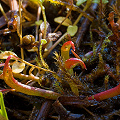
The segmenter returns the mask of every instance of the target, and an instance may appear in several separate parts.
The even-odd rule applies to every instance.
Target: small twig
[[[55,33],[59,28],[62,24],[70,15],[72,10],[72,5],[71,7],[65,18],[57,27],[54,31],[53,33]]]
[[[93,113],[83,106],[81,107],[88,112],[88,113],[94,117],[96,116],[93,114]]]
[[[8,22],[8,17],[7,17],[5,12],[4,11],[3,7],[2,6],[0,2],[0,9],[2,13],[5,18],[6,22]]]
[[[39,6],[40,5],[43,16],[44,24],[44,34],[43,39],[46,39],[47,26],[46,23],[47,25],[47,21],[45,13],[45,9],[41,2],[39,2]]]
[[[52,101],[48,100],[46,101],[42,104],[42,105],[40,110],[37,116],[36,120],[43,120],[47,119],[48,114],[52,105]]]
[[[85,7],[84,6],[83,11],[86,11],[88,9],[92,2],[91,0],[88,0]],[[82,13],[81,13],[76,20],[73,25],[77,25],[77,24],[80,20],[83,15]]]
[[[59,38],[49,50],[43,54],[43,58],[46,58],[53,49],[66,37],[67,33],[67,32],[60,38]]]
[[[79,29],[78,36],[76,40],[76,46],[79,47],[82,40],[90,24],[91,23],[89,19],[85,18],[83,22],[82,23],[82,24]],[[93,4],[91,7],[92,11],[93,11],[97,8],[97,4]],[[81,13],[80,15],[74,23],[75,24],[79,23],[78,22],[78,20],[82,15]],[[84,9],[85,10],[88,8]]]
[[[37,21],[39,21],[41,12],[41,7],[39,5],[37,15]],[[39,25],[36,25],[36,30],[35,41],[38,41],[38,31]]]
[[[36,19],[36,17],[25,9],[23,5],[21,6],[22,8],[22,12],[23,10],[22,15],[23,16],[30,22],[34,22]]]
[[[9,5],[11,10],[14,11],[18,11],[18,4],[16,0],[9,0]]]
[[[22,46],[22,19],[21,10],[22,2],[23,1],[19,0],[19,10],[20,22],[20,43]],[[22,47],[21,50],[21,58],[24,59],[24,52]]]
[[[1,28],[7,24],[7,21],[6,21],[4,16],[1,16],[0,19],[0,28]],[[7,12],[6,15],[9,20],[10,18],[10,12]]]
[[[86,32],[90,24],[90,21],[86,18],[85,18],[82,23],[80,27],[79,28],[78,35],[76,41],[76,47],[79,47]]]

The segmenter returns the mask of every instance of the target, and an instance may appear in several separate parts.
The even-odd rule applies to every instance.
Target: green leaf
[[[44,21],[40,20],[38,21],[36,21],[35,24],[38,25],[42,25],[40,24]]]
[[[88,0],[78,0],[76,4],[78,6],[79,6]]]
[[[40,54],[40,58],[43,66],[47,69],[49,69],[49,66],[47,64],[44,60],[42,54],[42,45],[47,43],[48,42],[44,39],[41,39],[41,43],[39,51]]]
[[[1,106],[0,115],[0,120],[8,120],[7,112],[6,111],[4,103],[3,96],[2,92],[0,92],[0,108]]]
[[[70,36],[74,36],[76,33],[78,29],[78,28],[75,24],[74,26],[70,25],[69,25],[67,29],[67,32]]]
[[[65,17],[58,17],[54,19],[55,22],[60,24],[65,18],[65,20],[62,24],[62,25],[67,26],[72,25],[72,24],[71,20],[67,18],[66,20]]]
[[[76,4],[78,6],[79,6],[85,2],[87,1],[91,1],[89,0],[78,0]],[[92,0],[92,3],[100,3],[100,0]],[[108,0],[102,0],[102,3],[105,4],[109,2]]]
[[[108,0],[102,0],[102,3],[105,4],[109,2]],[[100,0],[93,0],[93,3],[100,3]]]

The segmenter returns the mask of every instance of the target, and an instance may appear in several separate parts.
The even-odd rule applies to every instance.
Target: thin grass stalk
[[[85,12],[87,9],[87,7],[88,9],[91,4],[93,2],[90,0],[88,0],[85,7],[84,7],[83,11]],[[83,13],[80,13],[80,14],[76,20],[73,25],[77,25],[77,24],[80,20],[83,15]]]
[[[41,7],[39,5],[37,13],[37,21],[39,21],[41,12]],[[38,31],[39,25],[36,25],[36,30],[35,41],[38,41]]]
[[[22,46],[22,19],[21,10],[22,2],[23,1],[19,0],[19,10],[20,22],[20,37],[19,35],[20,39],[20,43]],[[24,52],[22,47],[21,50],[21,58],[24,59]]]
[[[47,22],[47,21],[45,13],[45,9],[41,2],[39,2],[39,4],[41,8],[43,16],[44,24],[44,34],[43,39],[46,39],[46,35],[47,25],[46,26]]]
[[[1,4],[0,2],[0,9],[2,13],[5,18],[6,22],[8,22],[8,17],[7,17]]]

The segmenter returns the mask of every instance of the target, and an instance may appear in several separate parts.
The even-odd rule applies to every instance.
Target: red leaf
[[[58,96],[59,98],[60,94],[56,93],[55,92],[43,89],[29,86],[27,85],[25,85],[19,82],[15,79],[14,79],[12,71],[10,67],[9,66],[9,59],[10,61],[11,57],[13,57],[17,58],[14,56],[10,55],[6,60],[5,65],[3,71],[3,76],[4,80],[8,86],[9,86],[19,92],[21,92],[28,95],[38,96],[50,99],[52,99],[56,100]]]
[[[82,68],[83,69],[87,69],[86,66],[82,60],[77,58],[71,58],[65,61],[65,68],[68,69],[74,68],[76,65],[80,64]]]
[[[75,52],[75,47],[73,42],[72,41],[68,41],[66,42],[62,45],[61,50],[66,51],[66,50],[70,50],[71,46],[72,48]]]

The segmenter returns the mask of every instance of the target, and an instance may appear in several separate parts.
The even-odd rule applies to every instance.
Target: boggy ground
[[[3,92],[5,105],[9,120],[56,120],[108,120],[120,120],[120,96],[118,95],[114,97],[99,101],[95,100],[88,100],[88,97],[106,90],[113,88],[119,84],[120,75],[119,74],[119,68],[115,68],[120,65],[119,46],[120,41],[116,39],[116,34],[119,33],[119,27],[116,29],[113,24],[109,23],[114,19],[119,25],[119,0],[109,0],[108,4],[103,4],[100,2],[99,4],[93,3],[88,8],[86,11],[88,17],[81,17],[77,25],[78,29],[77,33],[72,37],[68,36],[61,40],[53,50],[46,56],[45,55],[44,59],[48,65],[50,70],[54,71],[62,80],[62,82],[57,79],[52,73],[48,72],[41,72],[34,68],[33,75],[38,75],[37,77],[43,81],[41,82],[36,82],[26,78],[22,80],[18,77],[13,76],[20,82],[32,86],[57,92],[62,95],[55,100],[47,99],[42,97],[36,96],[31,96],[20,92],[12,91]],[[40,47],[40,43],[32,45],[21,45],[19,36],[17,30],[6,33],[5,30],[8,27],[4,20],[2,13],[0,13],[0,47],[1,51],[12,51],[16,54],[21,58],[21,47],[24,51],[24,60],[34,65],[38,65],[36,61],[39,61],[40,59],[38,52],[31,52],[27,51],[34,46]],[[65,77],[66,73],[61,69],[61,62],[60,60],[56,63],[54,52],[57,51],[60,56],[61,46],[67,41],[73,41],[75,45],[76,50],[75,52],[81,57],[84,62],[86,66],[87,70],[83,70],[79,65],[74,68],[74,75]],[[68,8],[71,4],[70,1],[64,0],[58,0],[57,4],[51,0],[46,0],[43,4],[45,8],[45,12],[47,20],[51,27],[51,32],[54,32],[58,25],[59,24],[54,22],[54,18],[61,16],[67,16],[67,12],[66,5]],[[37,12],[38,8],[37,5],[27,1],[27,4],[24,0],[23,7],[27,10],[26,14],[24,9],[22,13],[23,17],[22,28],[22,36],[29,35],[37,36],[40,34],[40,30],[36,30],[36,25],[34,24],[38,17]],[[76,96],[69,86],[68,82],[68,78],[76,80],[76,84],[75,84],[79,89],[79,96]],[[70,8],[71,12],[69,16],[73,24],[79,15],[79,9]],[[62,34],[53,42],[53,46],[62,36],[67,30],[67,26],[60,26],[60,28],[55,32],[60,31]],[[12,8],[8,5],[8,1],[1,0],[1,3],[4,10],[6,13]],[[1,78],[1,85],[0,83],[1,90],[6,89],[11,89]],[[22,73],[29,76],[30,66],[26,66]],[[111,11],[114,11],[115,16],[110,17],[112,20],[109,20]],[[79,6],[80,9],[84,9],[86,3]],[[45,46],[43,46],[42,54],[44,56],[45,50],[44,52]],[[75,57],[71,51],[70,52],[70,57]],[[1,64],[5,62],[5,60],[1,60]],[[43,19],[42,14],[39,19]],[[0,67],[1,71],[3,71],[3,67]],[[81,83],[82,83],[82,87],[78,87]],[[37,37],[38,41],[40,40],[40,37]],[[31,14],[29,17],[27,12]],[[76,4],[75,0],[72,3]],[[118,29],[118,32],[114,31]],[[38,60],[34,59],[37,57]],[[92,20],[89,18],[91,16]]]

